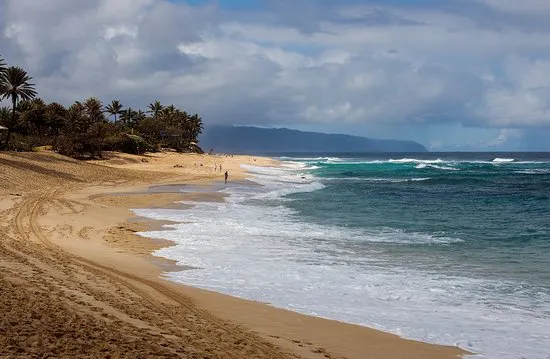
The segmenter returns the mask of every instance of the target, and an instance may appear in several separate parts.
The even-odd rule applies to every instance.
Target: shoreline
[[[153,249],[149,256],[148,261],[157,266],[160,272],[159,277],[173,285],[185,287],[184,293],[192,298],[196,299],[204,305],[206,309],[225,319],[238,322],[247,327],[257,329],[259,324],[256,319],[248,320],[242,319],[250,314],[251,307],[266,306],[270,308],[252,308],[260,311],[265,315],[266,311],[273,310],[279,316],[295,317],[302,322],[306,322],[308,327],[328,326],[337,328],[346,332],[346,335],[354,336],[352,330],[368,331],[370,335],[376,336],[376,340],[382,342],[396,338],[412,344],[426,345],[454,349],[463,353],[456,358],[470,354],[458,347],[423,342],[398,336],[398,335],[362,325],[302,313],[288,309],[275,306],[269,303],[234,296],[220,292],[174,281],[166,277],[166,273],[197,269],[183,264],[177,265],[174,260],[152,254],[158,249],[173,246],[176,242],[148,237],[134,232],[137,241],[147,243],[161,241],[159,247]],[[163,227],[167,224],[178,224],[183,222],[176,222],[153,219],[135,214],[132,209],[143,209],[141,208],[126,208],[132,213],[125,225],[133,223],[132,219],[142,218],[146,228],[139,232],[158,231],[170,231],[174,229]],[[200,192],[184,192],[180,199],[193,202],[204,201],[210,202],[215,197],[223,201],[223,196],[215,196],[217,189],[205,189]],[[177,209],[192,211],[193,207],[181,204],[164,206],[160,205],[156,202],[154,207],[143,208]],[[309,339],[300,340],[294,339],[287,340],[301,348],[313,345]],[[353,353],[343,349],[344,358],[362,358],[364,354],[360,351]],[[283,345],[286,340],[279,335],[267,334],[269,339]],[[332,358],[324,347],[329,345],[322,345],[323,348],[312,349],[317,354],[321,354],[325,357]],[[398,353],[388,353],[391,355],[375,355],[374,358],[389,358],[400,357]],[[151,194],[150,190],[124,194],[129,196]],[[219,310],[219,301],[224,301],[226,306],[231,305],[231,310]],[[336,345],[324,335],[323,344],[329,343]],[[173,184],[174,187],[179,188],[186,186],[186,184]],[[287,321],[291,318],[284,321],[285,325],[294,326]],[[180,192],[169,192],[179,197]],[[191,199],[185,198],[187,194],[192,194]],[[209,186],[208,182],[204,184],[205,188]],[[165,261],[171,262],[167,267]],[[153,184],[150,189],[158,186]],[[386,336],[395,338],[382,338]],[[411,357],[415,357],[413,353]]]
[[[162,278],[173,283],[198,290],[205,291],[252,303],[269,306],[271,308],[304,316],[358,327],[381,332],[382,334],[394,335],[404,340],[423,343],[430,345],[438,345],[447,346],[443,344],[428,343],[402,337],[395,334],[363,325],[303,313],[289,309],[275,306],[270,303],[258,301],[251,299],[239,297],[209,289],[195,287],[189,284],[178,282],[165,277],[165,273],[196,269],[195,267],[183,265],[175,265],[167,270],[165,269],[161,275]],[[182,198],[177,201],[198,202],[214,202],[223,201],[226,196],[218,191],[224,187],[220,184],[211,183],[206,182],[198,189],[189,184],[153,185],[149,187],[148,191],[133,193],[127,195],[160,193],[154,189],[174,187],[175,190],[183,190],[188,186],[191,192],[159,192],[164,193],[182,194]],[[160,231],[171,231],[174,229],[164,227],[164,225],[184,223],[185,222],[175,222],[150,218],[141,216],[134,213],[132,207],[132,218],[138,217],[144,219],[147,228],[139,232]],[[148,207],[143,209],[155,208],[184,210],[189,211],[193,210],[194,205],[180,204],[165,206]],[[170,247],[176,244],[172,241],[148,237],[137,233],[135,234],[139,237],[139,241],[161,241],[167,244],[161,248]],[[158,258],[162,264],[163,261],[176,261],[160,256],[156,256],[152,253],[162,247],[154,249],[150,256],[153,258]],[[251,185],[260,185],[249,179],[250,175],[247,171],[244,176]],[[230,320],[236,320],[231,317]]]
[[[107,271],[111,268],[119,277],[131,272],[130,281],[137,281],[145,292],[150,293],[167,290],[177,293],[198,307],[225,321],[247,328],[249,339],[254,341],[257,335],[282,353],[270,357],[276,358],[291,355],[304,358],[363,358],[367,355],[374,358],[456,358],[469,353],[455,347],[439,346],[400,338],[395,335],[360,326],[300,314],[260,303],[175,283],[163,278],[162,273],[168,269],[182,270],[169,260],[153,264],[151,252],[171,244],[169,241],[159,241],[136,235],[141,229],[158,228],[167,223],[137,219],[130,212],[130,208],[163,208],[185,198],[185,194],[178,193],[146,192],[156,185],[174,185],[178,182],[193,183],[201,186],[217,178],[213,173],[196,173],[197,164],[190,165],[196,158],[191,158],[186,179],[178,179],[179,173],[161,176],[150,176],[140,184],[105,182],[96,186],[76,186],[63,194],[54,194],[52,199],[41,203],[41,212],[37,219],[38,226],[51,243],[72,256],[77,256]],[[137,162],[117,164],[110,168],[135,171],[135,167],[143,167]],[[177,296],[164,294],[158,301],[171,304]],[[246,175],[234,168],[231,172],[232,179],[244,179]],[[168,163],[161,166],[150,166],[156,171],[169,170]],[[208,199],[224,200],[220,196],[210,194]],[[247,162],[257,162],[257,159],[246,158]],[[263,357],[257,353],[249,357]],[[123,156],[134,160],[132,156]],[[181,167],[172,167],[177,171]],[[184,157],[173,157],[178,160]],[[201,196],[190,196],[196,199]],[[57,208],[54,202],[60,204]],[[265,163],[274,163],[270,160]]]

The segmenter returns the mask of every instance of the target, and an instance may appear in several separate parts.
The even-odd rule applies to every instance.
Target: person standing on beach
[[[224,176],[225,178],[225,184],[227,184],[228,176],[228,171],[226,171]]]
[[[219,167],[220,172],[222,172],[222,164],[220,164]]]

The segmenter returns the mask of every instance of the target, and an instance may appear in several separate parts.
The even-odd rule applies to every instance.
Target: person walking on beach
[[[219,167],[220,172],[222,172],[222,164],[220,164]]]
[[[224,176],[225,178],[225,184],[227,184],[228,176],[228,171],[226,171]]]

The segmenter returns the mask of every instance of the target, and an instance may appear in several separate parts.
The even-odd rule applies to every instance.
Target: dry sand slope
[[[0,153],[0,316],[0,358],[302,358],[456,358],[462,351],[455,349],[402,340],[394,336],[367,329],[286,312],[265,306],[177,285],[158,279],[161,270],[150,262],[149,251],[164,243],[137,239],[132,233],[140,223],[125,223],[129,207],[170,204],[179,198],[176,194],[150,194],[98,197],[102,193],[133,190],[145,184],[188,182],[223,178],[221,173],[213,172],[214,163],[223,162],[232,179],[244,177],[238,163],[269,164],[269,160],[246,157],[231,158],[211,156],[158,154],[142,157],[107,153],[107,161],[81,162],[51,153]]]

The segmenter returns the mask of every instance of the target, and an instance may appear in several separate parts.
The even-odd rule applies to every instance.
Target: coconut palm
[[[105,119],[102,109],[103,107],[101,101],[97,98],[91,97],[87,99],[83,103],[85,115],[87,116],[91,124],[100,122]]]
[[[77,133],[81,133],[85,130],[83,129],[84,117],[84,106],[78,101],[73,104],[67,109],[66,120],[66,132],[72,136],[76,136]]]
[[[118,100],[113,100],[107,107],[106,105],[105,111],[111,115],[114,116],[114,122],[116,125],[117,119],[117,115],[121,114],[122,110],[122,106]]]
[[[164,108],[164,107],[158,100],[148,105],[149,110],[148,112],[152,114],[155,117],[157,117],[161,112]]]
[[[5,99],[10,98],[12,101],[12,118],[8,127],[8,131],[5,144],[7,146],[9,142],[12,130],[15,123],[16,111],[17,102],[21,99],[27,101],[32,99],[36,96],[35,85],[29,82],[32,78],[28,75],[26,71],[20,67],[15,67],[13,66],[8,68],[0,74],[0,98]]]
[[[4,72],[6,69],[6,65],[5,61],[1,56],[0,54],[0,73]]]
[[[54,143],[59,135],[59,134],[64,125],[65,121],[67,117],[67,109],[62,105],[58,103],[53,102],[53,103],[48,104],[44,115],[45,116],[45,120],[49,127],[50,127],[51,131],[54,136]]]
[[[145,112],[140,109],[136,112],[136,118],[139,122],[140,121],[147,117],[146,112]]]
[[[11,117],[11,111],[9,107],[4,106],[0,108],[0,126],[7,125],[8,125],[9,121]]]
[[[136,116],[137,112],[130,107],[125,110],[121,112],[121,120],[125,126],[131,124],[134,120]]]
[[[202,133],[203,127],[202,119],[201,118],[198,114],[193,114],[195,115],[190,116],[188,120],[188,129],[191,141],[195,142],[198,140],[198,136]]]
[[[161,112],[162,115],[165,116],[172,116],[176,112],[176,108],[174,105],[170,105],[165,107],[164,107]]]
[[[43,135],[47,130],[47,126],[44,115],[46,110],[47,104],[40,98],[35,98],[29,101],[20,101],[17,107],[16,111],[19,115],[16,122],[13,127],[17,132],[21,131],[28,134],[34,131],[36,131],[38,135]]]

